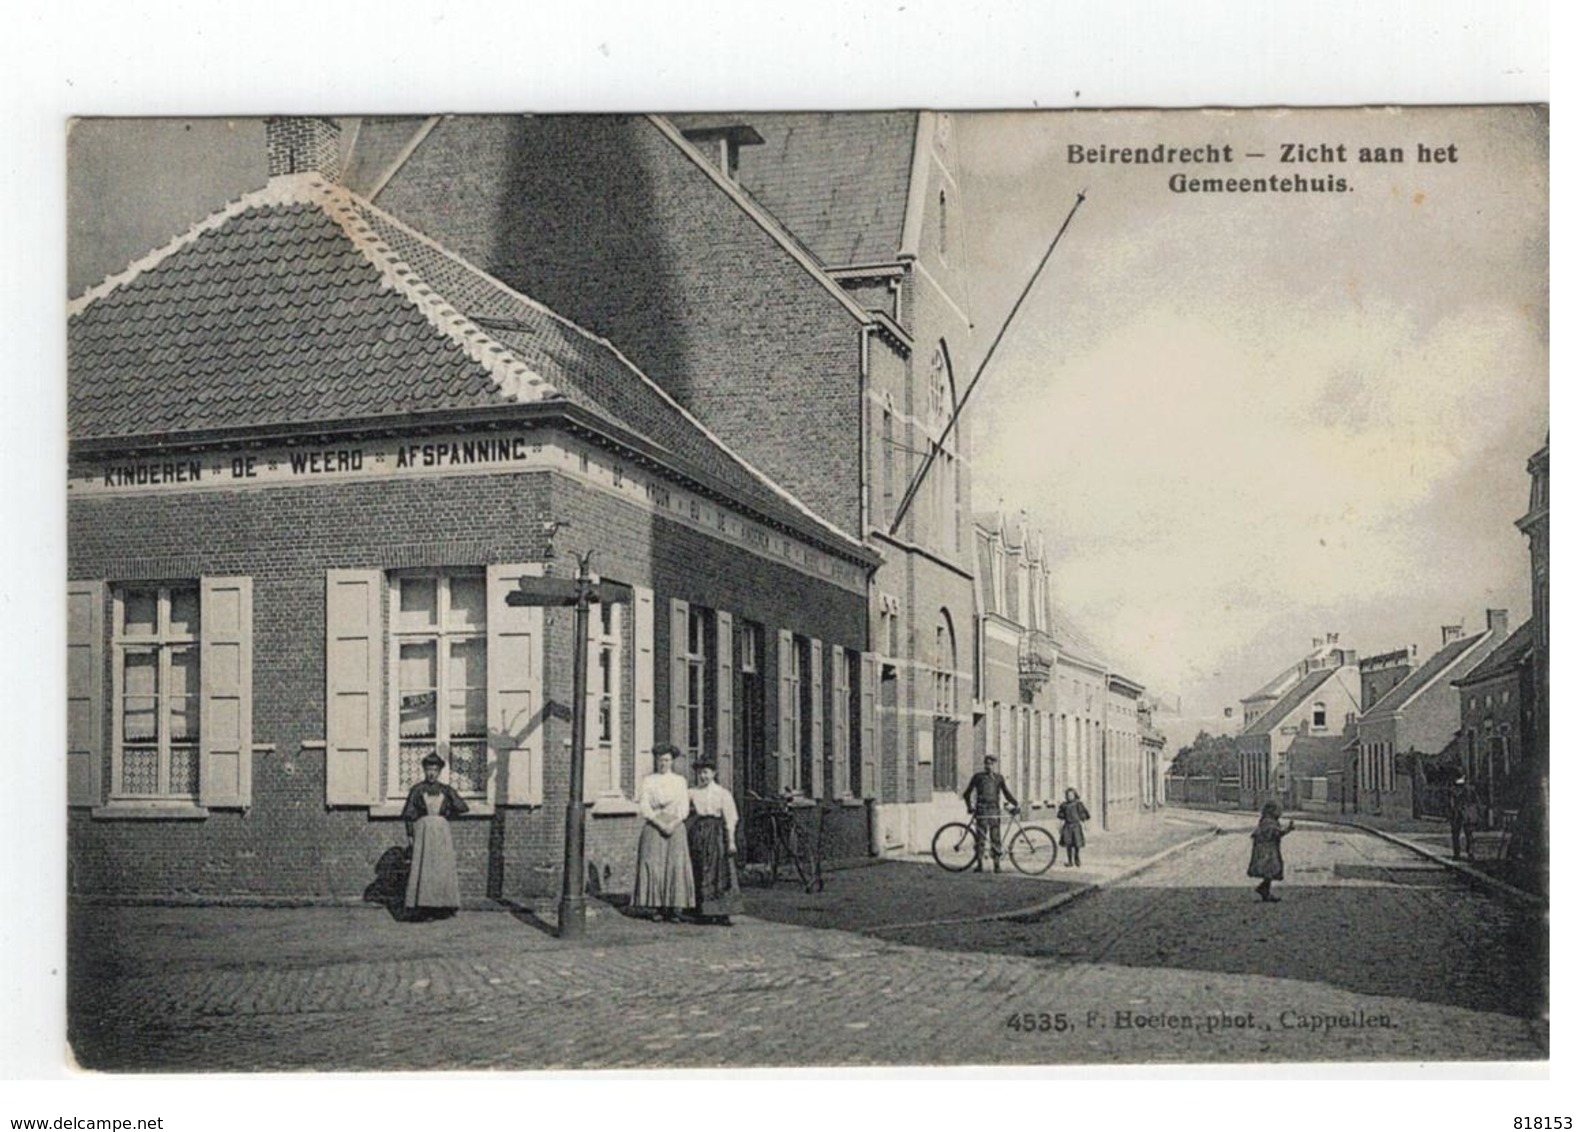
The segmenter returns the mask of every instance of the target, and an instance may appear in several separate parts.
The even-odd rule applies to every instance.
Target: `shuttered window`
[[[110,606],[110,808],[245,808],[251,804],[252,710],[252,579],[241,577],[169,582],[123,583],[112,588]],[[99,730],[102,584],[77,582],[71,587],[68,688],[70,710],[69,802],[96,805],[100,795]]]

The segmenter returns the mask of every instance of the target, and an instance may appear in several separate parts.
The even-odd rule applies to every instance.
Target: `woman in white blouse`
[[[698,783],[690,792],[691,815],[688,820],[688,841],[697,894],[696,914],[702,922],[730,925],[730,916],[742,912],[741,900],[734,867],[738,813],[731,793],[715,780],[715,767],[703,761],[696,768]]]
[[[632,901],[633,909],[648,916],[674,920],[681,911],[696,904],[695,890],[684,822],[688,814],[690,801],[686,780],[672,769],[674,758],[678,751],[672,746],[655,747],[656,771],[643,780],[638,793],[639,810],[643,823],[639,839],[636,878]]]

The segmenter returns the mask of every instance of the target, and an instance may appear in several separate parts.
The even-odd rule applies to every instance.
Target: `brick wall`
[[[860,468],[859,323],[854,316],[652,123],[642,117],[487,117],[446,118],[383,191],[376,202],[505,282],[609,340],[739,453],[824,516],[851,533],[858,529]]]
[[[341,568],[538,561],[544,553],[541,523],[551,515],[573,522],[559,537],[562,569],[571,570],[568,549],[595,549],[594,569],[613,579],[652,586],[658,598],[656,657],[661,666],[669,643],[664,610],[672,593],[860,649],[864,637],[866,601],[548,472],[70,501],[68,512],[70,578],[147,580],[162,576],[243,575],[253,578],[253,738],[274,749],[254,753],[251,808],[244,813],[215,810],[199,822],[98,820],[81,808],[70,811],[68,864],[72,891],[130,895],[370,898],[405,834],[400,822],[325,806],[324,701],[325,570]],[[545,804],[530,808],[500,807],[492,817],[460,819],[453,825],[464,897],[537,897],[559,893],[569,719],[551,719],[545,745]],[[630,885],[637,820],[598,817],[588,820],[588,860],[604,888],[618,890]],[[570,700],[571,613],[557,610],[546,630],[545,696],[564,704]],[[667,684],[662,666],[654,682],[661,697],[655,733],[666,734]],[[630,746],[631,696],[627,694],[623,735]]]

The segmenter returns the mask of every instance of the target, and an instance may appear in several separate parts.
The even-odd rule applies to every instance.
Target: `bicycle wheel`
[[[932,843],[932,855],[941,868],[953,872],[960,872],[972,866],[978,859],[978,847],[970,823],[952,822],[941,827],[936,833]]]
[[[1051,867],[1057,856],[1057,848],[1053,836],[1047,831],[1038,827],[1025,827],[1016,833],[1009,842],[1008,851],[1012,863],[1017,870],[1028,875],[1040,875]]]

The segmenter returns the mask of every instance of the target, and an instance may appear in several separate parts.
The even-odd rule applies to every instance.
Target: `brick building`
[[[1534,621],[1528,620],[1490,651],[1481,662],[1454,682],[1459,693],[1461,727],[1456,742],[1460,770],[1475,787],[1483,804],[1494,812],[1518,810],[1537,739],[1535,709],[1533,658]]]
[[[1103,829],[1155,809],[1161,795],[1162,735],[1149,739],[1142,685],[1120,674],[1052,599],[1050,563],[1040,537],[1023,524],[1011,524],[1002,514],[979,514],[974,521],[977,574],[976,665],[980,697],[975,708],[975,755],[995,754],[1013,792],[1034,809],[1056,806],[1069,786],[1076,788]]]
[[[948,115],[857,114],[560,117],[508,116],[364,120],[349,143],[347,183],[513,288],[536,298],[612,343],[719,439],[837,529],[883,557],[867,593],[867,638],[877,658],[877,781],[793,782],[805,795],[876,797],[876,848],[924,847],[933,832],[935,784],[959,779],[970,763],[970,745],[960,740],[974,696],[967,635],[973,616],[968,514],[970,463],[967,419],[944,436],[974,362],[965,273],[964,214]],[[905,517],[897,508],[925,453],[936,462]]]
[[[732,789],[780,784],[848,802],[832,810],[829,852],[865,852],[870,829],[860,798],[878,779],[877,662],[867,650],[870,578],[881,558],[826,499],[815,507],[766,475],[607,342],[335,181],[341,147],[329,122],[271,122],[271,181],[72,303],[68,327],[69,865],[72,891],[121,894],[355,899],[372,890],[404,837],[396,815],[423,753],[444,752],[449,780],[473,805],[455,827],[464,896],[529,897],[557,893],[572,713],[586,712],[589,882],[613,890],[629,885],[638,820],[631,800],[659,739],[717,754]],[[570,612],[511,607],[503,600],[525,575],[574,572],[573,551],[593,551],[595,572],[634,587],[632,604],[594,608],[586,703],[572,704]],[[347,176],[367,169],[354,147]]]
[[[1420,775],[1420,756],[1435,756],[1450,745],[1461,725],[1461,706],[1454,682],[1477,666],[1508,634],[1507,611],[1487,609],[1485,630],[1467,635],[1460,625],[1442,627],[1442,647],[1362,712],[1356,723],[1358,805],[1363,812],[1411,815],[1419,805],[1414,796]]]

